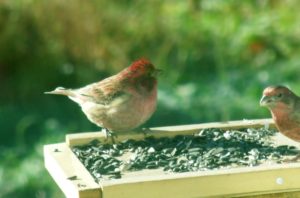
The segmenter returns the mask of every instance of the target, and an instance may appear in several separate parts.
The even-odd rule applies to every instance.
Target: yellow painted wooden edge
[[[44,145],[44,156],[45,166],[48,171],[65,195],[66,197],[71,198],[81,198],[102,197],[100,185],[95,182],[92,177],[87,170],[70,149],[65,143],[60,143],[58,144]]]
[[[299,191],[300,189],[300,185],[299,180],[300,170],[299,164],[293,168],[275,169],[259,171],[255,171],[237,172],[233,173],[229,172],[225,174],[215,174],[213,175],[205,174],[201,176],[181,177],[166,179],[160,179],[146,180],[138,182],[129,182],[117,184],[107,183],[109,184],[103,184],[103,197],[108,198],[115,198],[119,197],[126,198],[137,197],[141,198],[162,197],[182,198],[191,197],[228,197],[251,196],[251,195]]]
[[[119,134],[115,139],[116,141],[120,141],[128,139],[134,139],[138,140],[143,139],[148,136],[153,136],[158,138],[161,137],[172,137],[178,135],[188,135],[193,134],[197,132],[202,129],[209,128],[233,129],[244,128],[249,128],[251,127],[256,128],[266,126],[270,127],[274,127],[274,123],[272,119],[262,119],[248,120],[243,120],[223,122],[216,122],[197,124],[187,125],[171,126],[150,128],[146,134],[142,132],[134,131],[136,132],[129,132],[125,134]],[[110,143],[110,139],[106,139],[105,135],[101,132],[89,132],[87,133],[78,133],[70,134],[66,135],[66,143],[70,146],[74,146],[86,144],[95,139],[101,140],[105,140]]]

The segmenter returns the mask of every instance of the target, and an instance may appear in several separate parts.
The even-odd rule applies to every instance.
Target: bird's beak
[[[267,96],[263,95],[260,101],[260,106],[267,106],[274,101],[273,97],[269,96]]]

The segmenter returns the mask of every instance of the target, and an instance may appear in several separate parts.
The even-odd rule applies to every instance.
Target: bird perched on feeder
[[[289,89],[283,86],[269,86],[263,90],[263,95],[260,101],[260,105],[266,107],[270,110],[273,119],[278,129],[282,134],[295,141],[300,142],[300,97],[295,94]],[[300,159],[300,153],[299,155],[294,159]]]
[[[157,97],[157,80],[156,76],[161,71],[155,67],[149,60],[143,58],[134,62],[127,68],[126,68],[117,74],[102,80],[102,81],[90,84],[84,87],[76,89],[67,89],[60,87],[57,88],[53,91],[44,93],[49,94],[55,94],[68,96],[72,100],[79,104],[82,110],[89,120],[98,126],[108,130],[111,132],[122,132],[134,129],[138,127],[150,118],[156,109]]]
[[[260,101],[261,106],[265,106],[271,111],[272,117],[279,131],[289,138],[294,140],[300,142],[300,97],[299,97],[286,87],[282,86],[270,86],[263,91],[263,95]]]

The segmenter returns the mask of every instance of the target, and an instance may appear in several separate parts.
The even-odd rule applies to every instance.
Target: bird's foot
[[[117,138],[117,135],[111,131],[106,128],[101,129],[104,131],[106,138],[106,139],[111,138],[111,141],[114,145],[116,143],[115,138]]]
[[[141,130],[144,135],[145,136],[149,136],[149,135],[151,131],[151,129],[149,128],[142,128]]]

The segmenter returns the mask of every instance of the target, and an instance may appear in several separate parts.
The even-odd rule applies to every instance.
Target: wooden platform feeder
[[[86,144],[95,139],[104,140],[105,136],[101,133],[95,132],[83,133],[71,134],[66,136],[66,142],[57,144],[45,145],[44,152],[45,166],[54,180],[68,198],[146,198],[161,197],[166,198],[170,197],[175,198],[220,197],[300,197],[300,163],[289,163],[269,165],[264,165],[253,167],[244,167],[221,170],[215,170],[181,173],[166,173],[153,170],[140,171],[134,174],[130,174],[119,179],[115,179],[104,181],[99,184],[95,182],[93,178],[88,171],[79,160],[72,151],[70,147]],[[191,125],[166,127],[152,128],[149,133],[155,137],[172,137],[180,134],[185,135],[193,134],[201,129],[208,128],[236,129],[243,128],[255,128],[268,125],[274,127],[272,120],[268,119],[261,119],[259,120],[250,120],[234,121],[218,123],[210,123]],[[117,141],[128,139],[144,139],[144,134],[133,133],[126,135],[119,135]],[[275,140],[280,144],[286,144],[297,145],[297,144],[278,133]]]

